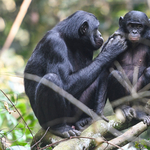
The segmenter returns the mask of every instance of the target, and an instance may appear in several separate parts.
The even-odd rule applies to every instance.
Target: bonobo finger
[[[133,115],[130,113],[126,114],[131,118],[133,118]]]
[[[147,120],[147,125],[150,126],[150,119]]]
[[[131,121],[133,118],[133,116],[129,114],[125,117],[129,120],[127,121]]]
[[[148,125],[149,127],[150,123],[150,116],[146,116],[143,120],[143,123]]]
[[[148,124],[148,118],[146,116],[143,120],[143,122],[144,124]]]
[[[85,128],[81,126],[82,125],[78,123],[78,124],[75,125],[75,128],[78,130],[83,130]]]
[[[73,131],[75,130],[70,130],[67,132],[71,135],[69,136],[76,136],[75,132]]]
[[[112,43],[113,39],[114,40],[113,36],[111,39],[110,37],[109,43]]]
[[[123,37],[123,33],[117,30],[117,31],[114,32],[113,36],[118,36]]]
[[[67,132],[63,132],[62,135],[64,138],[69,138],[70,136],[70,134],[66,131]]]
[[[73,131],[78,137],[81,133],[81,132],[77,130],[73,130]]]
[[[115,34],[114,39],[115,37],[115,40],[119,39],[120,41],[121,37],[119,34]]]
[[[134,117],[136,117],[136,113],[134,109],[132,107],[130,110],[130,114]]]
[[[133,112],[131,112],[135,110],[133,108],[133,110],[128,108],[123,110],[125,111],[124,112],[126,117],[130,122],[132,120],[134,116],[133,117]]]
[[[65,138],[69,138],[71,136],[78,136],[82,133],[80,131],[76,130],[68,130],[70,131],[66,131],[62,133],[62,136]]]
[[[78,136],[82,133],[80,131],[76,130],[70,130],[67,132],[71,135],[69,136]]]
[[[129,113],[128,112],[127,116],[129,120],[132,120],[134,118],[133,114]]]
[[[150,116],[146,116],[148,117],[147,124],[149,127],[150,123]]]

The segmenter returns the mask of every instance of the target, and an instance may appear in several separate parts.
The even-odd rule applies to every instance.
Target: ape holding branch
[[[118,99],[128,95],[133,94],[135,92],[140,90],[149,83],[150,83],[150,40],[149,42],[150,36],[150,22],[148,18],[145,13],[138,11],[129,11],[124,17],[120,17],[119,24],[119,30],[114,34],[120,34],[126,37],[128,47],[126,51],[119,55],[116,60],[122,66],[120,67],[116,65],[109,76],[108,85],[108,97],[110,101],[111,102]],[[147,99],[142,98],[144,99],[138,99],[138,101],[133,101],[129,103],[127,101],[127,105],[118,106],[123,110],[123,111],[126,117],[130,120],[133,118],[135,118],[139,120],[143,120],[143,122],[149,125],[150,125],[150,116],[149,116],[145,113],[143,109],[139,108],[140,107],[145,105],[140,103],[144,100],[146,105]],[[137,107],[132,107],[135,103]]]
[[[108,43],[105,47],[105,49],[93,62],[93,52],[102,46],[103,42],[103,38],[98,30],[99,22],[96,17],[92,14],[84,11],[78,11],[64,20],[59,23],[43,37],[36,47],[26,66],[25,71],[25,75],[27,73],[40,76],[43,79],[47,79],[71,94],[80,101],[85,104],[91,109],[96,110],[96,102],[99,98],[98,87],[99,83],[103,80],[100,74],[113,62],[117,55],[123,52],[126,48],[126,44],[125,39],[118,36],[114,36]],[[34,112],[41,126],[44,128],[50,127],[51,132],[62,137],[67,137],[79,135],[81,133],[76,129],[80,129],[88,123],[90,119],[85,114],[81,114],[81,111],[67,100],[51,89],[45,86],[40,82],[38,83],[24,78],[25,87],[25,91],[29,99]],[[102,115],[101,112],[97,112],[97,113],[103,117],[103,113]],[[71,127],[76,125],[75,130]]]

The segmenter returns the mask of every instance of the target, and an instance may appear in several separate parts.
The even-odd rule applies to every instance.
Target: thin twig
[[[26,122],[21,114],[18,110],[13,103],[3,91],[3,90],[0,89],[0,90],[4,95],[10,102],[17,112],[22,119],[25,124],[30,132],[34,140],[34,137],[31,130]]]
[[[61,142],[68,141],[66,140],[73,139],[78,139],[82,138],[91,139],[95,141],[96,141],[96,138],[86,137],[82,137],[78,136],[80,137],[73,136],[72,137],[61,140],[54,143],[48,145],[42,148],[39,149],[42,150],[46,148],[50,147]],[[123,148],[119,147],[119,146],[112,143],[108,141],[104,140],[100,142],[100,144],[103,143],[107,143],[113,146],[117,146],[115,147],[119,148],[123,150]]]
[[[32,145],[31,149],[39,143],[41,142],[41,141],[47,133],[50,127],[48,127],[44,134],[39,141],[38,141],[33,145]]]
[[[109,146],[109,144],[122,150],[125,150],[123,148],[117,145],[112,143],[113,142],[105,141],[103,142],[107,143]],[[107,148],[107,147],[106,146],[106,148]]]

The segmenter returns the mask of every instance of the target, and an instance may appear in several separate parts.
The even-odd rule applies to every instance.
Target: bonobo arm
[[[124,38],[119,37],[121,36],[116,36],[111,39],[110,40],[102,51],[95,59],[90,65],[80,70],[79,71],[68,76],[67,80],[68,80],[67,88],[70,93],[76,94],[80,91],[84,91],[85,87],[87,87],[92,84],[93,80],[94,78],[94,80],[99,76],[101,76],[101,72],[106,68],[111,65],[111,64],[115,58],[127,48],[126,42]],[[82,86],[79,87],[79,83],[80,84],[84,85],[84,87]],[[82,84],[83,83],[85,84]]]
[[[76,72],[72,72],[72,67],[68,54],[68,50],[65,43],[63,39],[56,37],[52,39],[47,38],[44,45],[47,45],[46,50],[50,52],[48,56],[43,56],[46,57],[50,57],[46,59],[48,60],[46,61],[51,61],[53,62],[48,62],[47,70],[47,74],[52,72],[53,73],[58,74],[61,79],[63,87],[62,88],[67,91],[71,94],[75,96],[79,95],[90,85],[91,85],[94,80],[100,75],[102,70],[110,65],[115,58],[127,48],[126,43],[124,39],[119,36],[115,36],[108,42],[104,49],[92,63],[86,67]],[[44,46],[43,48],[39,46],[40,50],[41,51],[45,51]],[[35,64],[41,66],[42,63],[39,60],[39,64]],[[57,65],[57,69],[56,71],[56,67],[52,67],[56,65]],[[44,55],[47,55],[47,52],[45,52]],[[50,49],[53,49],[53,51],[49,51]],[[55,54],[55,58],[53,58],[54,53]],[[55,70],[52,69],[54,68]]]

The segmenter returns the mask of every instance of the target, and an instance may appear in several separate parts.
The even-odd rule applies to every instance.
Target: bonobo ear
[[[124,18],[121,16],[119,19],[119,26],[121,27],[123,23]]]
[[[80,26],[79,31],[80,35],[85,35],[86,32],[89,26],[87,21],[86,21]]]

